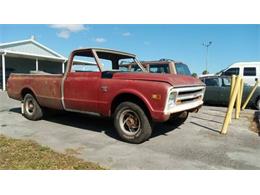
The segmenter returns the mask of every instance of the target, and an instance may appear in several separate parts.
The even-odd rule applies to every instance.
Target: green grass
[[[55,170],[59,169],[66,170],[86,170],[86,169],[90,170],[105,169],[94,163],[84,161],[75,157],[70,154],[64,154],[56,152],[47,147],[42,146],[32,141],[28,140],[24,140],[8,138],[0,134],[0,169],[25,170],[37,169],[38,170]]]

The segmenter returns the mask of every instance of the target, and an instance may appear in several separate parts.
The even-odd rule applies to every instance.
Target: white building
[[[68,59],[58,53],[43,45],[38,42],[32,37],[31,39],[18,41],[14,42],[4,43],[0,44],[0,89],[6,90],[6,82],[11,72],[18,73],[28,73],[33,70],[38,71],[43,71],[51,73],[64,73],[65,69],[65,64]]]

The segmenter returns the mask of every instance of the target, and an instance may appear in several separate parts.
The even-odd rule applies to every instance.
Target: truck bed
[[[61,92],[61,85],[63,77],[63,75],[61,74],[11,74],[7,82],[8,94],[9,97],[18,100],[22,100],[24,95],[25,95],[25,92],[32,91],[36,98],[39,104],[44,107],[48,107],[56,109],[63,109],[62,103],[61,100],[62,95]]]

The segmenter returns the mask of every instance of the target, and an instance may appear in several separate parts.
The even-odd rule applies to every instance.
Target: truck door
[[[221,86],[221,90],[220,94],[221,98],[223,104],[221,105],[228,105],[229,101],[230,93],[231,86],[231,82],[230,77],[224,77],[219,79],[222,81],[220,82]]]
[[[216,78],[205,78],[206,89],[204,97],[204,100],[206,103],[220,105],[218,104],[222,104],[221,93],[221,89],[219,81],[219,78],[215,77]]]
[[[98,92],[99,87],[100,89],[100,83],[101,73],[95,60],[92,56],[91,57],[87,56],[81,56],[83,55],[93,55],[91,54],[81,54],[80,53],[78,57],[76,53],[73,58],[73,63],[71,67],[68,71],[64,81],[64,105],[66,110],[70,110],[88,112],[97,112]]]

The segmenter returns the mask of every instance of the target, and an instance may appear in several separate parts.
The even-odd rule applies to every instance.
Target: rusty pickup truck
[[[34,120],[40,120],[46,113],[47,108],[76,112],[94,114],[109,117],[113,117],[115,128],[122,140],[132,143],[140,143],[149,139],[151,135],[153,122],[165,122],[176,123],[185,121],[189,112],[197,111],[203,103],[203,99],[205,88],[204,84],[200,80],[190,76],[166,74],[156,74],[148,73],[137,59],[135,55],[123,52],[108,49],[94,48],[87,48],[73,51],[70,56],[67,65],[65,74],[50,74],[42,72],[36,72],[29,74],[11,74],[7,83],[7,90],[9,97],[18,100],[22,101],[22,113],[27,119]],[[120,66],[123,61],[129,63],[136,63],[142,71],[140,72],[120,71]]]

